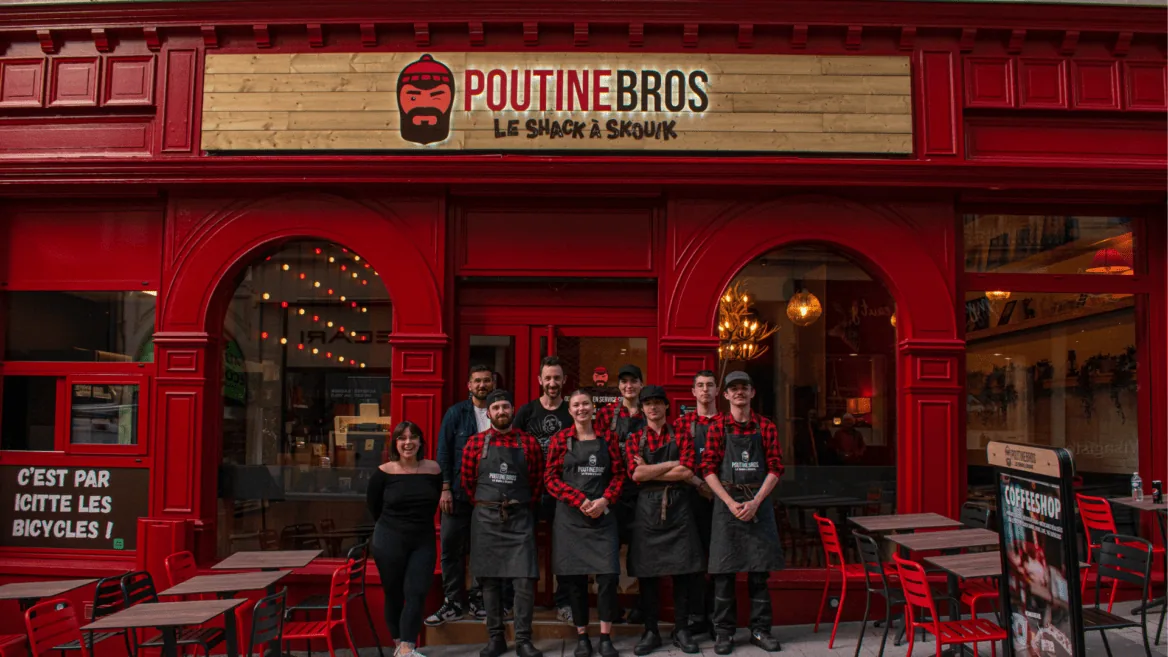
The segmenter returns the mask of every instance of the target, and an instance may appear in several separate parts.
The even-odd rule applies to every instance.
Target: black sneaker
[[[600,657],[618,657],[619,653],[612,642],[610,635],[602,635],[599,644],[599,653]]]
[[[439,609],[424,620],[424,625],[431,627],[435,627],[440,626],[447,622],[461,620],[464,616],[464,612],[461,606],[457,602],[447,599]]]
[[[768,631],[760,630],[756,630],[751,633],[750,643],[768,652],[779,652],[781,649],[781,643]]]
[[[733,637],[729,634],[717,634],[714,649],[716,655],[730,655],[733,651]]]
[[[508,651],[508,648],[505,639],[501,636],[496,636],[489,639],[487,644],[479,653],[480,657],[498,657]]]
[[[678,629],[673,633],[672,642],[675,647],[679,648],[683,652],[687,654],[698,654],[700,650],[699,646],[691,634],[688,629]]]
[[[643,633],[641,638],[634,648],[634,654],[640,656],[648,655],[658,648],[662,646],[662,640],[658,631],[648,630]]]
[[[578,640],[577,645],[573,653],[573,657],[592,657],[593,653],[593,648],[588,635],[584,634],[578,636]]]

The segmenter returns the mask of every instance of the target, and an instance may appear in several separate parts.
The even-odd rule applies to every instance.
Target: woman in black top
[[[369,482],[367,501],[371,513],[377,520],[372,543],[372,553],[381,577],[385,598],[386,623],[397,643],[395,657],[421,657],[415,650],[423,618],[423,606],[432,582],[436,555],[434,520],[441,492],[442,479],[437,462],[423,458],[423,437],[418,425],[405,420],[395,427],[389,447],[389,461],[379,467]]]

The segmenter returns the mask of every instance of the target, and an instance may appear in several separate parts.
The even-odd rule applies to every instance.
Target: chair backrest
[[[320,521],[320,529],[322,533],[330,533],[335,531],[336,529],[335,521],[329,518],[325,518]]]
[[[837,557],[839,566],[845,564],[842,548],[834,522],[815,513],[814,518],[817,524],[820,536],[825,553],[825,565],[832,566],[832,556]]]
[[[883,511],[883,506],[884,492],[882,488],[878,487],[869,487],[866,499],[871,503],[865,506],[864,515],[880,515]]]
[[[121,587],[121,576],[114,576],[101,579],[96,584],[92,615],[93,621],[112,614],[125,608],[125,601]]]
[[[368,542],[363,542],[357,544],[350,548],[347,554],[347,561],[350,566],[350,579],[351,585],[349,593],[349,597],[358,597],[364,594],[365,588],[365,576],[367,571],[368,551]]]
[[[962,505],[960,516],[960,521],[964,527],[974,529],[987,529],[989,526],[989,520],[991,511],[989,507],[969,502],[967,502]]]
[[[317,533],[316,527],[314,523],[295,523],[284,527],[281,532],[281,543],[284,548],[289,549],[320,549],[322,546],[320,539],[316,537],[307,537],[303,535]]]
[[[1100,588],[1104,578],[1125,582],[1141,589],[1141,600],[1147,600],[1152,561],[1153,548],[1150,542],[1141,538],[1115,534],[1109,534],[1102,537],[1095,555],[1098,568],[1096,580],[1096,609],[1101,602]]]
[[[158,602],[158,596],[151,574],[145,571],[135,571],[123,575],[120,582],[125,607],[130,607],[143,602]]]
[[[911,621],[914,617],[913,607],[919,607],[929,612],[929,616],[935,623],[938,618],[934,601],[928,581],[922,566],[915,562],[903,559],[898,555],[893,555],[906,600],[906,607]]]
[[[857,532],[853,535],[864,572],[868,590],[881,591],[887,594],[889,588],[879,545],[877,541],[871,536]]]
[[[276,646],[281,646],[286,596],[286,589],[275,594],[265,597],[258,601],[252,611],[252,627],[248,645],[247,655],[262,654],[257,648],[274,641]]]
[[[171,588],[197,575],[197,567],[194,555],[188,551],[182,551],[170,555],[165,559],[164,563]]]
[[[279,536],[274,529],[263,529],[258,534],[258,541],[261,550],[268,551],[276,550],[280,549],[280,541]]]
[[[24,618],[32,657],[54,654],[54,646],[76,641],[81,645],[82,655],[89,655],[82,638],[76,613],[68,601],[61,599],[53,599],[38,603],[27,610]]]
[[[1116,527],[1110,504],[1105,498],[1076,494],[1076,499],[1086,535],[1088,546],[1088,558],[1090,562],[1094,549],[1100,545],[1100,540],[1104,535],[1117,533]]]
[[[351,574],[352,564],[349,561],[335,570],[331,578],[329,592],[327,619],[330,622],[339,620],[343,621],[346,617],[347,601],[351,587]],[[339,613],[339,617],[334,616]]]

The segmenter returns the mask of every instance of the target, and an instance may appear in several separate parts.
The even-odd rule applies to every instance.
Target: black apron
[[[774,505],[768,500],[760,504],[754,519],[744,522],[733,516],[724,502],[719,498],[714,501],[709,567],[710,574],[725,574],[745,572],[766,572],[784,569],[785,563],[775,519]],[[767,477],[766,456],[760,431],[740,436],[725,431],[725,452],[719,471],[720,481],[736,502],[745,502],[752,498]]]
[[[670,482],[651,481],[641,485],[636,504],[635,520],[632,525],[628,561],[629,576],[654,577],[691,574],[703,570],[703,552],[699,535],[690,509],[691,487],[686,481]],[[647,453],[647,427],[642,435],[639,452],[647,465],[679,460],[681,447],[676,440],[671,426],[665,425],[668,440],[656,450]]]
[[[619,574],[619,539],[615,513],[611,510],[594,519],[587,516],[578,509],[562,501],[558,501],[553,526],[553,572],[559,576]],[[582,441],[568,437],[562,472],[563,482],[584,494],[587,499],[601,499],[612,478],[613,466],[606,441],[598,436],[596,440]]]
[[[635,516],[636,501],[639,485],[630,477],[626,479],[614,511],[617,515],[618,525],[622,533],[621,541],[626,544],[630,539],[631,526]],[[623,456],[627,454],[626,445],[627,437],[644,427],[644,419],[643,414],[635,417],[621,417],[621,403],[619,399],[611,422],[608,429],[616,434],[618,440],[619,453]]]
[[[476,577],[515,579],[513,578],[539,578],[534,529],[534,514],[531,508],[532,498],[523,447],[491,447],[489,434],[484,443],[478,466],[478,472],[471,526],[471,570]]]
[[[705,552],[705,558],[708,559],[711,539],[711,528],[713,509],[713,499],[705,497],[699,493],[697,488],[693,488],[691,497],[693,514]],[[697,463],[700,468],[704,455],[709,424],[700,424],[696,419],[690,421],[690,431],[693,439]]]

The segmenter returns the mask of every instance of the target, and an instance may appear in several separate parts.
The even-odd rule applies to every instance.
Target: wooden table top
[[[264,551],[249,551],[237,552],[211,567],[214,570],[240,570],[300,568],[306,566],[321,554],[322,550],[286,550]]]
[[[824,494],[813,494],[809,495],[790,496],[777,498],[779,502],[785,504],[790,504],[808,501],[809,500],[816,500],[834,497],[835,496]]]
[[[913,551],[946,550],[968,548],[997,547],[999,543],[998,533],[985,529],[964,529],[958,530],[896,535],[888,536],[888,540],[906,549]]]
[[[999,551],[926,557],[924,561],[963,579],[990,577],[1000,577],[1002,573],[1001,556]]]
[[[1153,502],[1151,496],[1147,495],[1142,501],[1137,502],[1130,497],[1119,497],[1109,498],[1109,502],[1137,509],[1143,511],[1153,512],[1158,511],[1163,512],[1168,510],[1168,501],[1163,500],[1159,503]]]
[[[803,500],[787,503],[788,506],[792,506],[804,508],[820,508],[854,506],[860,506],[870,504],[878,504],[878,501],[867,501],[852,497],[823,497],[823,498]]]
[[[203,624],[248,601],[243,599],[212,600],[152,603],[142,603],[102,618],[81,628],[84,631],[143,628],[178,627]]]
[[[189,595],[209,593],[227,593],[232,594],[243,591],[263,590],[290,574],[292,570],[282,570],[278,571],[258,571],[239,573],[208,575],[198,575],[158,594],[163,596],[176,595]]]
[[[877,533],[904,531],[912,531],[920,529],[940,529],[957,528],[963,526],[960,522],[935,513],[920,513],[916,514],[900,514],[852,517],[848,520],[868,532]]]
[[[0,600],[27,599],[37,599],[53,597],[88,585],[98,581],[94,579],[75,579],[73,580],[57,580],[11,583],[0,586]]]

